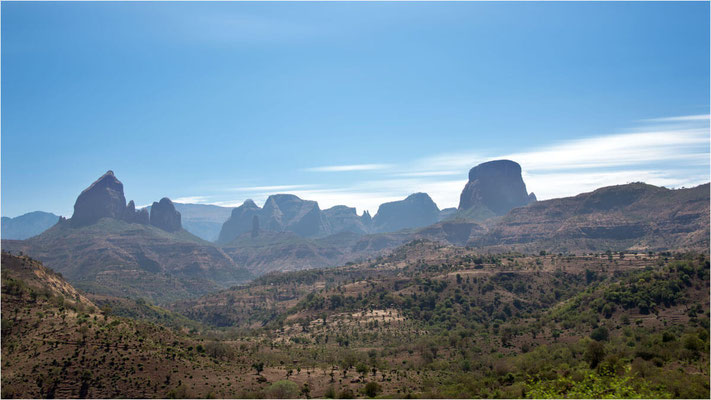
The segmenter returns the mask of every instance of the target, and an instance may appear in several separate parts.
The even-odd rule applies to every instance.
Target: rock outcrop
[[[181,222],[181,214],[176,210],[172,201],[165,197],[158,202],[154,202],[151,207],[150,216],[150,224],[154,226],[169,232],[179,231],[182,227]]]
[[[80,194],[75,203],[73,215],[71,219],[73,226],[85,226],[94,223],[100,219],[106,217],[118,219],[122,219],[126,206],[126,202],[123,190],[123,185],[114,175],[113,171],[109,170]]]
[[[460,201],[458,209],[460,213],[470,217],[483,219],[487,217],[504,215],[514,208],[524,206],[535,201],[535,195],[527,193],[525,184],[521,175],[521,168],[518,163],[508,160],[497,160],[480,164],[469,171],[469,180],[460,196]]]
[[[111,218],[124,221],[129,223],[150,224],[150,216],[148,210],[144,209],[136,210],[134,201],[132,199],[127,205],[123,190],[123,185],[115,176],[113,171],[109,170],[80,194],[75,203],[74,208],[74,213],[70,220],[71,226],[76,227],[80,227],[90,225],[97,222],[100,218]],[[178,223],[180,219],[178,216]]]
[[[377,213],[373,218],[372,223],[374,232],[394,232],[402,229],[422,227],[436,223],[439,219],[440,211],[437,206],[429,196],[425,193],[415,193],[400,201],[391,202],[380,205]]]
[[[150,224],[149,212],[145,209],[136,210],[134,201],[132,199],[127,205],[124,212],[123,219],[125,221],[131,223]]]

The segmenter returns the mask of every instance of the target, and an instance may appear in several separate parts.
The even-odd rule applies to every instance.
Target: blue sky
[[[429,193],[441,208],[456,206],[470,167],[490,159],[506,157],[521,163],[528,188],[541,199],[571,195],[606,185],[640,181],[676,188],[709,181],[709,3],[124,3],[2,3],[1,92],[2,216],[14,216],[39,209],[70,216],[76,195],[109,168],[124,182],[126,197],[143,206],[166,196],[178,201],[236,205],[249,197],[260,203],[271,193],[287,192],[318,201],[323,208],[343,203],[376,212],[377,205],[421,190]]]

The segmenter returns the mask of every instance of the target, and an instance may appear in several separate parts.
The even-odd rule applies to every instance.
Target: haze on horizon
[[[541,3],[527,4],[439,3],[157,3],[2,3],[2,215],[15,216],[37,209],[70,216],[76,194],[110,168],[125,185],[126,195],[142,206],[166,195],[175,201],[235,206],[250,197],[260,204],[272,193],[290,193],[318,202],[323,209],[340,203],[375,213],[379,204],[427,191],[440,208],[456,206],[470,167],[491,159],[506,158],[521,163],[528,192],[534,192],[540,200],[571,195],[609,185],[638,181],[670,187],[689,187],[709,181],[709,3]]]

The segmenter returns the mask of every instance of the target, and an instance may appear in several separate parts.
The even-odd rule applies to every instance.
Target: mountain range
[[[2,249],[31,255],[67,277],[72,284],[90,293],[122,297],[144,297],[159,303],[198,296],[271,272],[330,267],[380,256],[409,241],[423,239],[488,251],[551,252],[693,250],[706,251],[709,246],[709,184],[689,189],[671,190],[641,183],[613,186],[567,198],[538,201],[533,193],[528,193],[518,164],[506,159],[477,165],[469,173],[469,179],[462,192],[458,209],[440,210],[426,193],[415,193],[400,201],[382,204],[374,216],[357,214],[354,208],[340,205],[322,211],[317,203],[288,194],[271,195],[261,208],[249,199],[233,210],[221,228],[215,244],[202,239],[184,229],[181,209],[214,225],[225,210],[202,205],[176,204],[165,197],[148,208],[136,210],[133,200],[126,204],[121,183],[110,170],[80,194],[71,219],[59,218],[57,223],[42,234],[23,240],[2,240]]]
[[[149,213],[147,209],[136,210],[133,200],[126,204],[123,192],[123,184],[109,170],[80,194],[74,206],[74,213],[70,219],[60,218],[56,224],[41,234],[22,241],[2,240],[3,250],[32,254],[63,275],[76,286],[88,292],[124,297],[145,297],[157,303],[203,294],[250,279],[252,275],[245,269],[237,266],[222,250],[182,229],[180,214],[168,198],[153,203]]]
[[[51,213],[39,211],[34,211],[14,218],[6,217],[2,217],[1,224],[2,229],[0,235],[4,239],[11,239],[22,240],[39,234],[56,224],[60,217]]]

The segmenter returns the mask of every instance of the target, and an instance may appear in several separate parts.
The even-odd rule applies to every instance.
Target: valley
[[[128,318],[116,315],[96,297],[79,295],[50,277],[54,276],[33,259],[3,254],[3,396],[111,397],[127,394],[136,397],[371,397],[569,397],[706,397],[708,390],[709,261],[707,255],[659,253],[540,254],[535,256],[512,253],[484,255],[473,250],[419,240],[401,247],[388,256],[337,268],[267,274],[250,284],[170,306],[163,323],[138,315]],[[189,329],[168,323],[179,316],[195,321]]]

